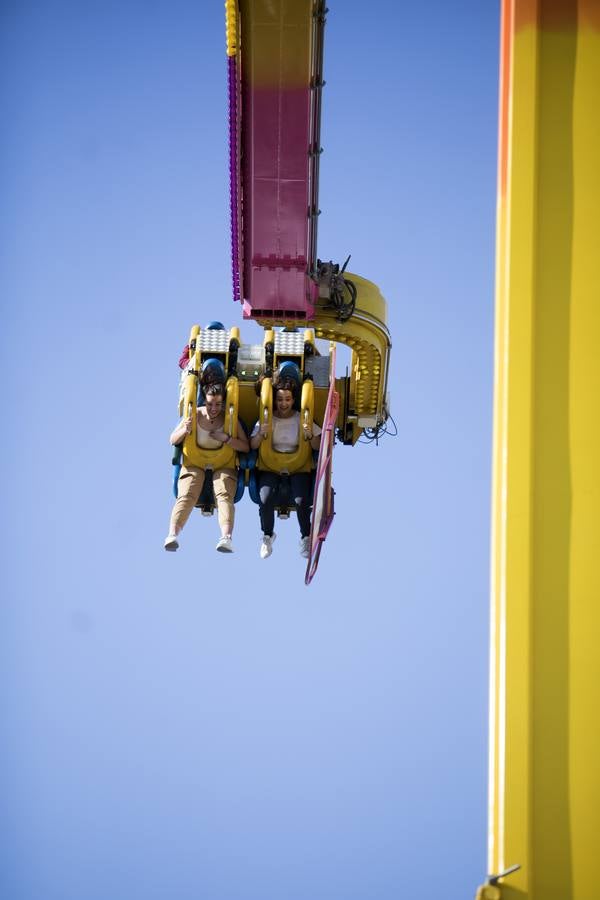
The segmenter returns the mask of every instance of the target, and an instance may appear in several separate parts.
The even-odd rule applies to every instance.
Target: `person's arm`
[[[192,417],[187,417],[178,424],[171,434],[170,438],[170,442],[172,445],[176,445],[182,442],[187,435],[191,433],[192,425]]]
[[[211,435],[215,440],[220,441],[233,449],[237,452],[248,452],[249,448],[249,442],[245,435],[241,426],[238,421],[238,433],[236,437],[233,437],[223,430],[219,429],[211,432]]]
[[[182,352],[181,356],[179,360],[179,366],[181,369],[185,369],[189,362],[189,346],[190,345],[186,344]]]
[[[250,439],[250,447],[253,449],[258,449],[261,444],[266,438],[269,432],[268,424],[264,423],[260,424],[260,427],[257,423]]]
[[[321,438],[321,428],[317,424],[313,422],[313,428],[311,432],[307,427],[308,426],[303,425],[303,428],[306,439],[310,441],[311,447],[314,450],[318,450],[320,446]]]

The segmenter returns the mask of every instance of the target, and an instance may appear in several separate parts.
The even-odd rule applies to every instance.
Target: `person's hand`
[[[262,423],[260,427],[260,434],[262,438],[266,438],[268,436],[269,432],[269,428],[268,423]]]
[[[192,418],[191,416],[187,418],[186,418],[183,424],[185,429],[185,433],[190,434],[192,429]]]
[[[309,441],[313,439],[313,434],[310,430],[308,424],[303,424],[304,439]]]

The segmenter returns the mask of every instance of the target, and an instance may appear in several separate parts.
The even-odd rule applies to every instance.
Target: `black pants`
[[[311,487],[312,475],[308,471],[289,475],[291,497],[296,505],[301,537],[309,536],[312,505]],[[274,528],[276,494],[283,477],[272,472],[261,470],[258,478],[260,503],[259,508],[260,519],[263,533],[272,536]]]

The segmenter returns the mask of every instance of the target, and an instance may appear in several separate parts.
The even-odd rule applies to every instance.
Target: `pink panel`
[[[241,206],[243,258],[242,289],[245,316],[274,314],[309,319],[313,317],[318,288],[308,274],[316,241],[316,230],[310,207],[316,202],[318,164],[311,147],[318,139],[320,106],[313,93],[320,90],[323,21],[315,19],[312,0],[240,0],[242,28],[242,92],[241,129],[242,150],[241,177],[242,191]]]

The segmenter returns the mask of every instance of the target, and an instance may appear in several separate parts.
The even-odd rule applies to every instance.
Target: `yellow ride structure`
[[[496,874],[476,894],[480,900],[593,900],[600,897],[598,854],[600,847],[600,106],[600,3],[596,0],[503,0],[502,17],[496,303],[496,337],[492,539],[489,871]],[[504,878],[498,876],[513,864],[521,867]]]
[[[332,471],[334,441],[353,446],[365,432],[370,441],[385,433],[389,410],[387,390],[391,344],[385,301],[375,284],[317,256],[317,236],[321,106],[324,34],[327,9],[323,0],[225,0],[225,14],[229,115],[229,158],[233,300],[240,302],[244,319],[253,319],[263,330],[262,343],[244,344],[237,326],[228,331],[219,323],[191,329],[180,396],[180,416],[191,417],[191,431],[173,455],[175,493],[181,462],[207,469],[239,466],[238,500],[248,485],[251,498],[258,503],[257,472],[276,472],[283,495],[290,475],[315,471],[312,492],[316,498],[305,583],[313,577],[321,549],[334,515]],[[238,419],[248,431],[258,421],[271,426],[257,451],[239,456],[226,444],[219,450],[205,450],[197,444],[197,406],[202,398],[203,366],[216,365],[226,382],[224,430],[231,436],[237,435]],[[297,450],[285,454],[273,448],[273,383],[287,363],[293,378],[300,416]],[[336,343],[349,347],[351,361],[343,373],[335,371]],[[310,441],[314,418],[322,429],[320,456],[315,458]],[[208,515],[214,507],[208,491],[196,504]],[[289,515],[287,501],[283,499],[278,515]]]

